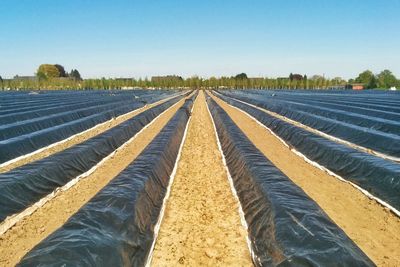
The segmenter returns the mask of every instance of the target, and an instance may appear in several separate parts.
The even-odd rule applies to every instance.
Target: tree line
[[[345,80],[340,77],[328,78],[319,75],[315,75],[309,78],[305,75],[295,74],[291,73],[286,77],[271,78],[265,77],[249,77],[244,73],[229,77],[217,77],[203,78],[196,76],[185,78],[176,75],[162,76],[158,76],[150,78],[116,78],[82,79],[78,70],[74,69],[67,73],[62,65],[56,64],[41,64],[34,77],[24,78],[16,76],[14,79],[2,79],[0,75],[0,88],[5,89],[94,89],[123,89],[146,88],[224,88],[246,89],[248,88],[261,89],[342,89],[347,85],[356,83],[361,84],[366,88],[380,88],[385,89],[393,87],[400,87],[400,82],[391,71],[385,70],[377,74],[367,70],[359,74],[356,78]]]
[[[396,76],[389,70],[385,70],[376,75],[371,71],[367,70],[361,73],[360,73],[358,77],[354,79],[350,79],[349,82],[352,83],[354,82],[363,84],[365,87],[370,89],[377,88],[387,89],[393,87],[400,87],[400,80],[396,78]]]

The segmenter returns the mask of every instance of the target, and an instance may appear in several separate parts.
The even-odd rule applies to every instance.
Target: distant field
[[[379,91],[219,90],[203,91],[149,90],[100,91],[72,91],[0,92],[0,248],[0,266],[68,265],[115,266],[194,266],[201,265],[224,266],[294,266],[312,264],[319,266],[345,265],[350,266],[400,266],[400,92]]]

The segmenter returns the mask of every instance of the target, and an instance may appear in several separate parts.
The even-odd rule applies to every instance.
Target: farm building
[[[351,90],[363,90],[364,88],[364,84],[359,83],[355,83],[353,84],[348,84],[346,85],[346,89]]]
[[[363,90],[364,89],[364,85],[359,83],[358,84],[354,84],[350,85],[353,87],[350,89],[357,90]]]

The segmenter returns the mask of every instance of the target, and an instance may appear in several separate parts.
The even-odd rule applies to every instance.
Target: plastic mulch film
[[[311,160],[331,171],[337,175],[357,185],[379,199],[387,203],[396,210],[400,210],[400,164],[394,162],[390,160],[386,160],[330,140],[286,122],[248,105],[239,102],[233,99],[218,95],[222,99],[228,103],[248,113],[272,131],[286,142],[290,146],[294,148]]]
[[[69,110],[59,113],[51,114],[49,110],[47,115],[25,120],[16,114],[11,123],[7,123],[0,119],[0,163],[3,163],[65,139],[75,134],[79,133],[115,117],[142,107],[146,104],[158,101],[165,97],[165,95],[156,95],[135,99],[132,96],[121,101],[124,96],[115,99],[116,103],[96,104],[92,106],[74,110],[74,105],[68,105]],[[99,103],[105,102],[101,100]]]
[[[174,116],[155,138],[136,159],[75,214],[60,228],[31,250],[20,262],[18,266],[143,266],[150,251],[154,235],[154,227],[157,222],[170,177],[173,169],[188,120],[195,95],[177,111]]]
[[[322,210],[316,203],[312,200],[296,185],[269,161],[249,140],[234,123],[225,111],[211,99],[207,99],[216,126],[219,139],[226,159],[227,165],[231,175],[243,209],[248,226],[248,232],[253,252],[253,261],[258,266],[375,266],[370,260]]]
[[[130,139],[144,127],[160,114],[168,108],[179,101],[184,96],[178,96],[161,104],[151,108],[116,126],[106,131],[83,142],[45,158],[22,166],[5,173],[0,173],[0,221],[5,220],[7,216],[13,215],[22,211],[52,192],[57,188],[62,186],[78,176],[88,171],[95,166],[104,158],[114,151]]]
[[[389,120],[382,118],[369,116],[365,114],[357,114],[346,111],[339,113],[340,109],[328,109],[325,103],[319,104],[311,103],[307,104],[310,100],[302,100],[298,103],[290,101],[291,97],[284,97],[263,95],[254,96],[239,92],[233,93],[222,91],[222,93],[252,104],[270,111],[274,112],[324,133],[368,149],[394,157],[400,157],[400,124],[398,120]],[[398,113],[393,115],[400,118],[400,108]],[[349,103],[350,107],[354,108],[352,103]]]

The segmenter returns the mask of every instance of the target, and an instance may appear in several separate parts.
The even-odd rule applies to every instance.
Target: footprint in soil
[[[180,257],[178,261],[180,265],[181,264],[184,264],[185,262],[185,257],[183,256],[181,257]]]

